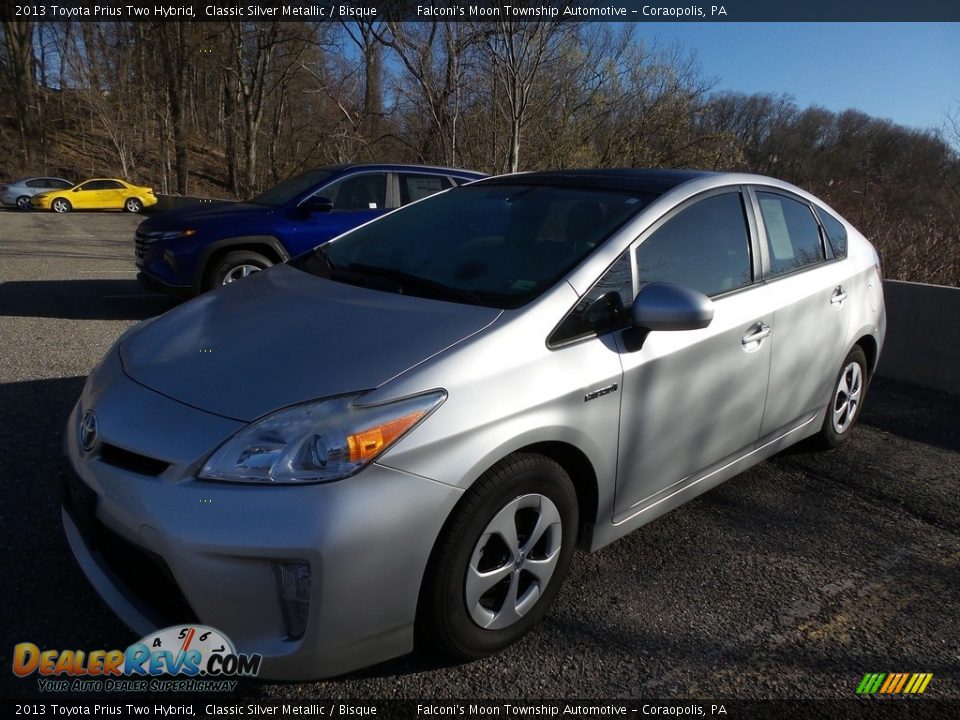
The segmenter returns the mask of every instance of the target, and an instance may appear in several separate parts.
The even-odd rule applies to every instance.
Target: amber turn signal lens
[[[417,411],[405,416],[347,436],[348,453],[350,462],[368,461],[373,459],[402,435],[423,417],[424,411]]]

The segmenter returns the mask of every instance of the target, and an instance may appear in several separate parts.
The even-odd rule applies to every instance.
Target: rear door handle
[[[837,286],[834,291],[831,297],[830,301],[832,305],[838,306],[842,304],[847,298],[847,294],[845,290],[842,286]]]
[[[758,345],[761,341],[769,336],[771,332],[770,326],[761,321],[751,327],[751,331],[744,335],[741,341],[742,346],[746,349],[753,349],[752,345]]]

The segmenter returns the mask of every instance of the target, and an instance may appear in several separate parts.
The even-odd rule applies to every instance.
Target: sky
[[[836,112],[852,108],[914,128],[940,128],[947,111],[960,105],[960,24],[938,23],[650,23],[635,25],[636,36],[666,43],[678,42],[685,48],[694,50],[705,75],[717,77],[717,89],[749,93],[767,92],[793,95],[801,109],[814,104]]]

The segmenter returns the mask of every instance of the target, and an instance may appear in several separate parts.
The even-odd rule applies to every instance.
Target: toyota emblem
[[[84,414],[81,421],[79,429],[79,439],[82,450],[88,452],[93,449],[97,439],[97,421],[96,416],[92,410],[87,410]]]

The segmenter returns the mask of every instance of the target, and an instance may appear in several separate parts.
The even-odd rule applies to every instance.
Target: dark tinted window
[[[28,181],[24,184],[28,187],[33,188],[43,188],[50,187],[45,179],[33,179]]]
[[[375,288],[507,308],[524,305],[557,282],[625,222],[643,209],[656,196],[640,193],[565,187],[481,184],[454,189],[400,209],[375,222],[355,230],[320,248],[312,258],[290,264],[318,275]]]
[[[822,208],[817,208],[822,223],[826,232],[827,238],[833,250],[835,257],[844,259],[847,255],[847,232],[845,227],[839,220]]]
[[[281,207],[330,178],[332,173],[328,170],[316,169],[286,179],[275,186],[248,201],[250,203],[274,207]]]
[[[578,338],[611,331],[631,324],[628,309],[632,304],[632,273],[629,253],[624,253],[572,310],[557,328],[550,338],[550,345],[558,344]]]
[[[367,173],[359,175],[351,176],[335,182],[321,190],[319,194],[331,200],[333,204],[333,211],[354,211],[384,209],[386,205],[386,173]]]
[[[806,204],[779,194],[758,192],[757,196],[767,236],[767,241],[770,254],[771,273],[774,275],[786,273],[820,262],[824,259],[819,227],[811,210]]]
[[[101,189],[107,190],[124,189],[124,186],[118,182],[109,180],[105,180],[101,182]]]
[[[72,184],[66,181],[58,179],[48,179],[47,183],[47,187],[58,189],[64,189],[72,187]]]
[[[421,174],[400,173],[399,178],[401,206],[419,200],[446,189],[450,188],[450,182],[445,176]]]
[[[702,200],[681,212],[644,241],[636,250],[640,286],[653,282],[669,282],[693,288],[709,296],[716,295],[750,284],[752,277],[748,231],[740,193],[729,193]]]
[[[90,191],[100,189],[100,185],[99,181],[91,181],[83,184],[79,186],[79,190],[84,191]]]

